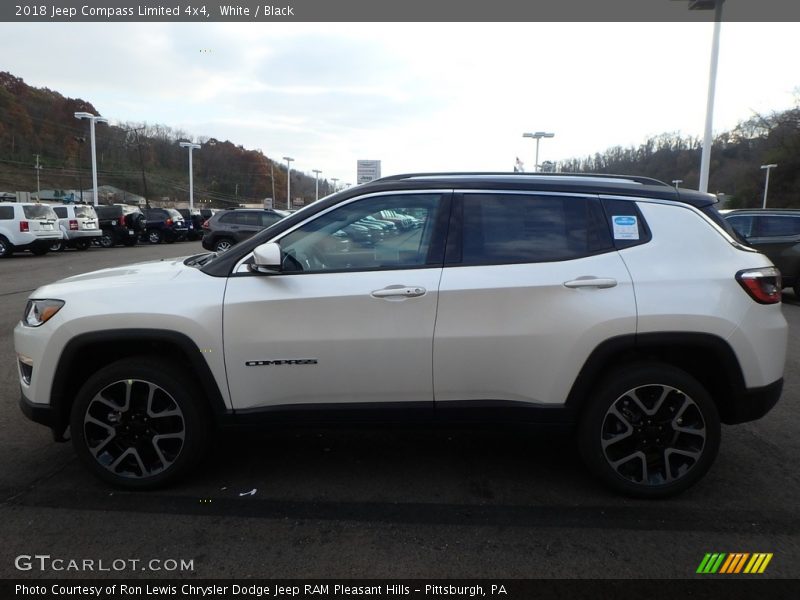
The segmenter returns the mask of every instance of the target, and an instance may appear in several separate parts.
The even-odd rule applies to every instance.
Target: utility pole
[[[271,207],[275,208],[277,203],[275,186],[274,169],[274,161],[270,161],[271,171],[271,179],[273,206]]]
[[[41,167],[39,163],[39,154],[35,155],[36,160],[35,171],[36,169],[37,191],[37,201],[41,201],[40,194],[40,173]]]
[[[138,151],[140,162],[142,181],[143,188],[146,206],[148,208],[150,208],[146,181],[144,164],[143,160],[142,147],[139,135],[139,131],[144,129],[144,127],[142,127],[131,130],[135,132],[136,136]]]

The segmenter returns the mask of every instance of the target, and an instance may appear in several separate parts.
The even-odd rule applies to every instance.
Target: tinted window
[[[753,216],[749,215],[739,215],[728,217],[726,220],[738,235],[744,238],[749,237],[753,235]]]
[[[68,216],[67,208],[65,207],[54,207],[53,209],[56,214],[59,218],[67,218]]]
[[[771,237],[792,236],[800,234],[800,218],[788,215],[761,215],[757,217],[758,236]]]
[[[219,222],[224,223],[238,223],[237,218],[237,212],[231,211],[224,214],[219,217]]]
[[[44,205],[27,205],[22,207],[26,219],[51,219],[55,220],[57,218],[51,207]]]
[[[283,250],[290,257],[284,264],[285,271],[302,271],[361,270],[385,268],[408,268],[425,266],[428,261],[440,196],[435,194],[406,195],[373,197],[355,201],[319,216],[283,238],[280,243]],[[357,224],[367,216],[378,216],[382,210],[415,208],[420,216],[415,226],[402,231],[385,232],[380,228],[371,229]],[[441,256],[430,259],[432,263],[441,264]]]
[[[95,209],[98,216],[104,219],[108,219],[117,216],[117,211],[115,207],[105,206],[99,206]]]
[[[466,264],[485,264],[539,262],[572,259],[612,248],[612,243],[604,215],[597,201],[584,198],[502,194],[469,194],[464,196],[463,207],[462,262]]]
[[[276,222],[282,218],[281,216],[276,214],[265,212],[261,214],[261,225],[264,227],[268,227]]]
[[[10,220],[14,218],[14,206],[0,206],[0,220]]]

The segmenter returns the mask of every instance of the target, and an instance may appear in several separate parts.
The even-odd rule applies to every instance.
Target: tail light
[[[72,230],[78,230],[79,228],[78,221],[76,220],[71,220],[73,219],[69,220],[69,229]]]
[[[736,279],[745,291],[757,302],[761,304],[775,304],[781,302],[781,294],[782,286],[781,275],[778,269],[774,267],[764,267],[766,268],[748,269],[740,271],[736,274]]]
[[[21,220],[19,223],[19,228],[20,232],[29,232],[29,222],[27,221]]]
[[[168,226],[172,226],[173,222],[174,221],[170,218],[167,218],[166,221],[166,225]]]
[[[209,225],[208,220],[207,220],[202,223],[202,227],[204,230],[208,230],[210,229]]]

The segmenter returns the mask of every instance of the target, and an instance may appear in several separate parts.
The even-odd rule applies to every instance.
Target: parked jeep
[[[102,247],[109,248],[119,244],[134,246],[146,228],[146,217],[138,207],[124,204],[114,204],[112,205],[100,205],[95,208],[99,221],[99,225],[102,233],[99,239],[99,243]]]
[[[169,244],[186,239],[187,231],[187,226],[183,216],[176,209],[170,208],[149,208],[144,210],[147,221],[146,224],[146,230],[141,239],[152,244],[158,244],[164,242]]]

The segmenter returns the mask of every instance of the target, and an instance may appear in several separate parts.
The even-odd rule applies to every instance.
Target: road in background
[[[616,578],[643,577],[674,578],[691,577],[706,552],[774,552],[766,576],[800,578],[800,516],[796,507],[800,492],[800,412],[800,336],[791,335],[785,390],[780,404],[760,422],[724,428],[721,452],[711,472],[692,490],[670,501],[637,501],[613,495],[592,480],[580,462],[569,436],[527,431],[466,431],[434,429],[334,430],[285,431],[220,437],[212,455],[192,478],[172,488],[148,493],[120,492],[97,481],[77,463],[70,445],[53,443],[50,431],[25,419],[17,405],[19,395],[12,334],[31,289],[55,279],[100,268],[202,252],[199,243],[72,251],[40,257],[21,255],[0,261],[0,516],[3,543],[0,547],[0,577],[252,577],[275,578],[314,577],[460,577],[493,578],[557,577]],[[184,573],[127,570],[107,573],[16,571],[13,560],[20,554],[46,554],[67,559],[193,559],[195,570]],[[792,332],[800,332],[800,304],[788,293],[783,307]]]

